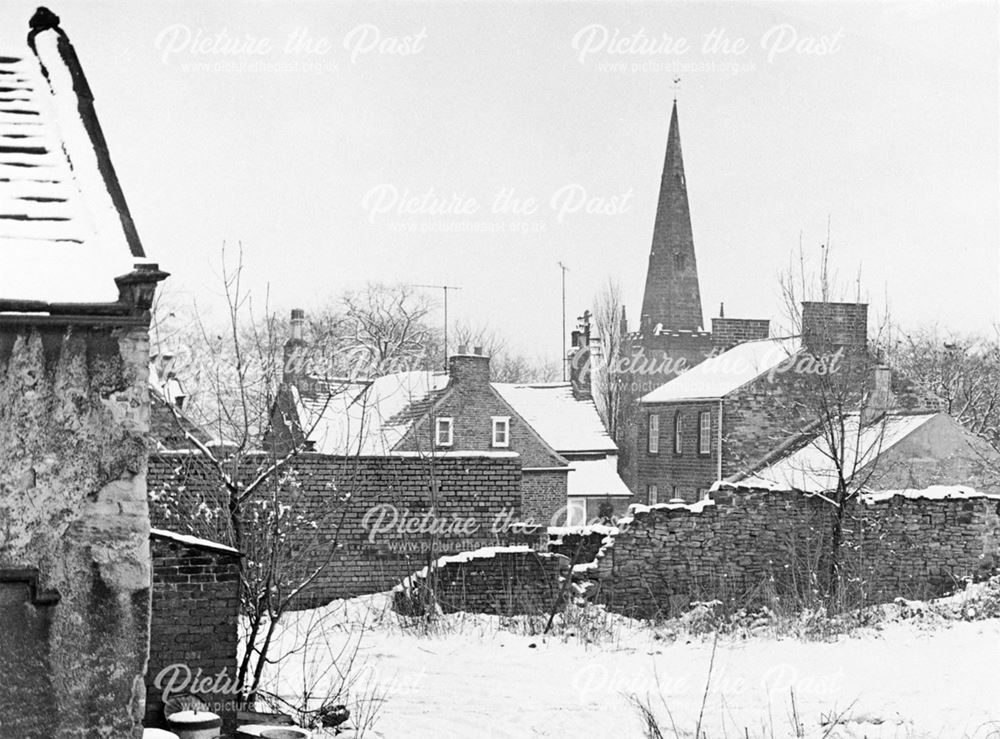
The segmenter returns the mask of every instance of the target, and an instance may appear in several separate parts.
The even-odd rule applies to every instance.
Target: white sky
[[[318,307],[339,291],[375,280],[460,285],[449,306],[452,317],[491,324],[523,353],[556,358],[561,344],[558,260],[568,265],[568,314],[572,322],[610,275],[623,281],[633,326],[637,320],[676,73],[681,77],[680,122],[706,321],[725,300],[727,316],[779,317],[776,277],[802,234],[807,248],[821,243],[831,216],[835,259],[850,280],[859,263],[873,304],[888,294],[894,317],[907,325],[937,323],[945,329],[984,330],[998,318],[998,23],[996,4],[892,3],[600,3],[144,3],[63,1],[54,7],[81,57],[122,184],[148,253],[172,274],[172,291],[207,302],[218,292],[218,256],[222,240],[244,243],[251,285],[261,294],[269,281],[272,307]],[[581,53],[578,35],[590,26],[595,44],[603,33],[687,40],[688,51],[669,54]],[[479,205],[474,215],[373,213],[364,202],[403,191]],[[0,18],[0,51],[21,44],[37,0],[4,0]],[[620,201],[613,214],[568,213],[560,219],[551,202],[559,191]],[[533,215],[492,214],[493,199],[502,188],[539,202]],[[743,55],[703,52],[703,37],[718,29],[748,45]],[[310,55],[286,50],[288,36],[304,33],[330,47]],[[793,33],[801,49],[827,41],[824,56],[783,49]],[[376,34],[383,47],[417,51],[403,56],[367,50]],[[494,231],[510,223],[525,225],[526,233]],[[492,232],[454,231],[474,223]],[[213,44],[222,33],[239,48]]]

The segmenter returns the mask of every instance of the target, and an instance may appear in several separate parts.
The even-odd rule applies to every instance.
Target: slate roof
[[[0,270],[0,299],[52,303],[109,303],[119,298],[114,278],[132,271],[135,265],[146,260],[111,163],[93,105],[92,95],[75,53],[54,15],[40,9],[34,19],[28,48],[0,48],[0,259],[7,268]]]

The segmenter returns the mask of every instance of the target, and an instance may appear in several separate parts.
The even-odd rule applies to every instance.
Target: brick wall
[[[769,337],[769,319],[746,319],[717,317],[712,319],[712,341],[718,347],[726,349],[748,341],[765,339]]]
[[[568,468],[557,470],[529,470],[522,473],[522,503],[523,517],[542,526],[559,525],[565,522],[565,511],[567,503],[567,490]]]
[[[721,491],[713,495],[717,502],[696,513],[688,509],[654,509],[637,515],[605,551],[612,563],[610,573],[602,583],[600,597],[614,610],[641,616],[671,615],[693,600],[719,599],[731,603],[759,598],[767,589],[782,597],[800,591],[812,571],[824,579],[831,524],[831,507],[819,499],[790,492],[742,491],[735,493]],[[932,500],[897,497],[872,505],[858,503],[850,509],[845,534],[843,571],[849,580],[847,596],[856,602],[886,602],[896,597],[921,598],[939,595],[961,586],[965,577],[982,578],[996,571],[1000,561],[1000,512],[997,499],[984,497],[962,500]]]
[[[431,538],[425,533],[403,533],[397,528],[371,536],[377,524],[389,527],[398,513],[398,521],[420,519],[429,512],[434,498],[434,521],[442,522],[449,530],[435,534],[434,553],[441,555],[506,543],[537,543],[540,532],[493,532],[499,515],[501,527],[522,520],[521,461],[517,456],[503,457],[452,456],[431,459],[424,457],[342,457],[305,453],[295,458],[286,469],[284,498],[302,518],[302,524],[290,538],[295,552],[294,567],[305,572],[329,557],[329,563],[298,604],[303,607],[326,603],[333,599],[389,590],[401,579],[426,565]],[[205,468],[189,455],[165,453],[150,459],[149,485],[152,499],[162,500],[164,490],[182,501],[177,511],[158,503],[152,506],[153,524],[176,530],[186,519],[181,510],[197,510],[206,501],[210,504],[219,487]],[[249,467],[242,473],[248,480],[256,474],[257,467]]]
[[[153,562],[153,584],[149,662],[146,675],[146,715],[144,726],[166,728],[163,712],[162,689],[156,688],[154,682],[162,670],[176,664],[184,665],[194,673],[201,668],[204,676],[216,676],[223,670],[228,678],[235,678],[237,667],[237,621],[239,610],[239,554],[188,544],[155,533],[150,537]],[[235,730],[236,696],[198,694],[223,719],[223,735]]]
[[[638,449],[637,456],[638,478],[637,502],[648,502],[648,489],[650,485],[657,485],[658,502],[665,502],[675,496],[691,502],[698,499],[697,489],[707,490],[717,478],[718,424],[718,401],[702,401],[686,403],[642,404],[640,416],[641,422],[638,426]],[[709,412],[711,420],[711,428],[708,454],[703,454],[699,449],[699,422],[701,412]],[[659,415],[659,452],[649,453],[649,417],[652,413]],[[681,453],[677,455],[674,450],[674,421],[677,414],[682,418]]]

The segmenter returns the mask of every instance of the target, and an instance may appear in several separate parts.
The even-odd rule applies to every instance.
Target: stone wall
[[[0,725],[5,736],[86,737],[137,737],[141,735],[150,597],[149,525],[146,498],[146,433],[149,425],[147,320],[142,317],[75,317],[6,315],[0,318],[0,572],[0,621],[4,626],[0,646]]]
[[[544,614],[561,605],[559,599],[562,592],[562,580],[569,572],[569,559],[559,554],[512,550],[488,551],[478,556],[461,556],[440,563],[436,571],[436,602],[445,614],[459,611],[505,615],[530,614]],[[394,605],[400,612],[412,614],[422,612],[421,600],[426,588],[426,577],[422,573],[405,582],[405,588],[397,591]]]
[[[149,663],[146,678],[146,712],[144,726],[166,728],[162,698],[164,681],[159,688],[154,684],[160,672],[172,665],[182,665],[191,671],[192,677],[200,669],[204,676],[215,676],[222,672],[231,680],[236,677],[239,603],[239,554],[227,548],[183,541],[163,533],[154,532],[150,542],[153,564],[152,614]],[[237,696],[198,694],[223,720],[223,735],[235,731]]]
[[[820,499],[795,492],[742,491],[713,493],[715,505],[660,507],[637,513],[604,551],[604,564],[611,560],[610,572],[600,584],[600,599],[617,611],[645,617],[672,615],[694,600],[719,599],[732,604],[766,600],[774,594],[793,604],[796,597],[817,587],[822,591],[829,564],[827,555],[832,527],[831,506]],[[881,603],[897,597],[918,598],[937,596],[961,586],[965,578],[983,578],[996,571],[1000,561],[1000,501],[993,497],[944,500],[898,496],[874,504],[856,503],[847,512],[843,548],[844,598],[851,603]],[[814,575],[820,579],[815,587],[808,579]]]

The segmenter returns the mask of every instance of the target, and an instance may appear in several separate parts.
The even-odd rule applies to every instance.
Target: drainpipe
[[[718,417],[717,440],[717,480],[722,480],[722,434],[723,412],[723,400],[721,397],[718,403]]]

